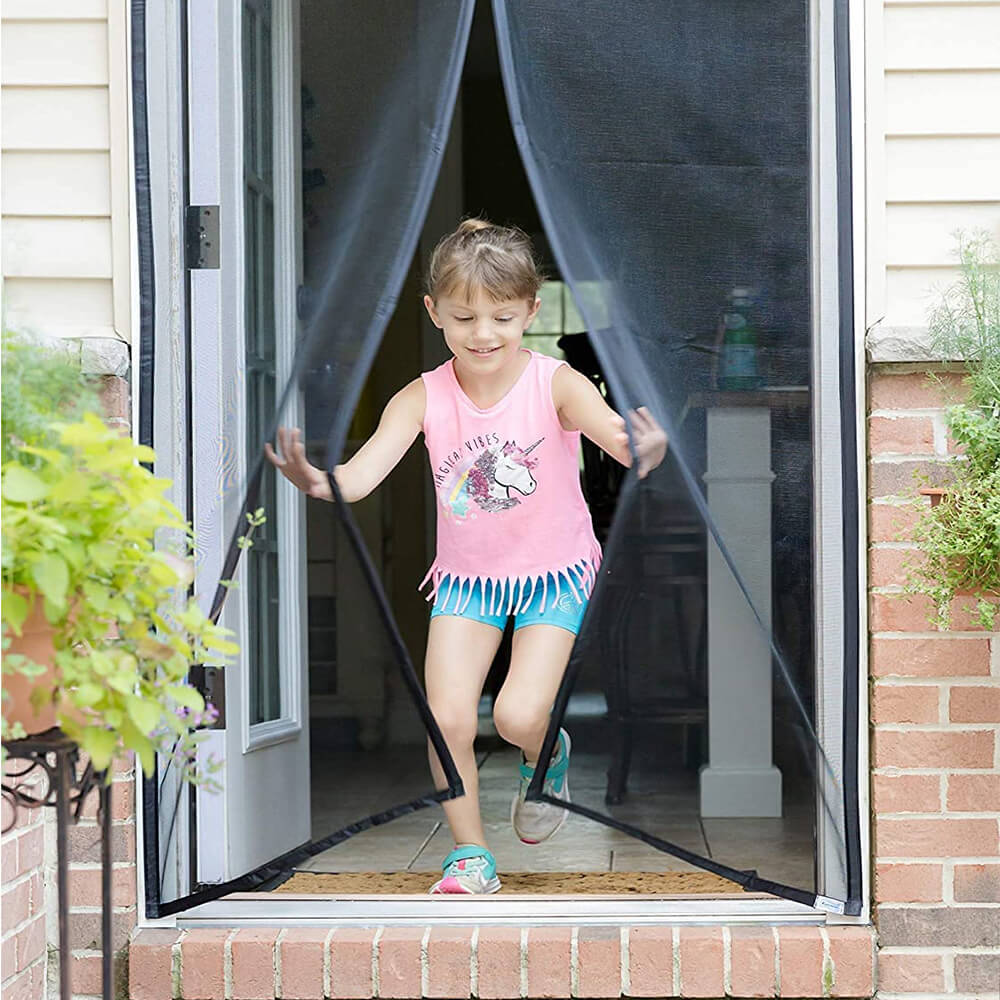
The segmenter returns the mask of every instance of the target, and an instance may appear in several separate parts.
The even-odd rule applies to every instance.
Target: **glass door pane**
[[[271,0],[243,0],[245,269],[246,307],[245,340],[246,398],[246,444],[249,457],[258,454],[275,406],[276,362],[274,176],[273,166],[272,21]],[[247,640],[249,659],[249,717],[251,725],[274,720],[282,716],[278,632],[280,591],[279,584],[275,469],[265,462],[259,500],[268,520],[254,531],[253,546],[245,553],[248,609]]]

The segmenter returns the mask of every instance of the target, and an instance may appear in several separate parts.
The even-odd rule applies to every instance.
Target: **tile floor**
[[[607,806],[604,801],[608,755],[600,749],[608,743],[602,725],[580,722],[573,726],[574,750],[569,779],[573,800],[699,854],[739,869],[754,868],[764,877],[802,888],[813,888],[813,798],[810,790],[786,790],[784,816],[778,819],[701,819],[698,814],[697,773],[650,746],[636,748],[627,796],[620,806]],[[689,871],[698,869],[635,838],[573,813],[551,841],[533,847],[517,840],[509,824],[510,801],[516,787],[518,753],[485,731],[479,743],[480,793],[488,839],[502,871]],[[313,837],[319,838],[367,816],[432,791],[424,748],[407,746],[367,752],[318,750],[313,754]],[[388,871],[436,871],[452,843],[441,808],[434,805],[356,835],[302,864],[299,869],[319,872]]]

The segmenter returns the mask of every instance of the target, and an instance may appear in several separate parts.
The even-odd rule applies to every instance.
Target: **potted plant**
[[[1000,249],[987,232],[967,234],[958,234],[961,278],[944,293],[929,317],[932,340],[941,357],[964,360],[966,399],[947,408],[947,427],[961,454],[954,464],[954,477],[946,488],[921,490],[931,497],[931,505],[923,509],[914,534],[921,560],[909,566],[906,591],[928,595],[935,608],[934,621],[940,628],[950,627],[952,599],[961,594],[976,598],[975,620],[986,629],[994,628],[1000,608]]]
[[[191,663],[219,659],[238,651],[223,629],[210,622],[188,593],[192,576],[191,527],[165,495],[169,482],[148,471],[155,454],[107,425],[93,410],[95,399],[77,370],[40,345],[5,334],[3,375],[2,554],[4,685],[4,740],[57,724],[88,753],[96,769],[105,770],[117,754],[134,751],[148,775],[158,747],[183,745],[212,711],[186,679]],[[195,781],[195,754],[187,753],[178,761],[185,777]]]

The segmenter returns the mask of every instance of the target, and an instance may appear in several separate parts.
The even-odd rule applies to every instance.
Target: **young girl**
[[[510,670],[492,710],[497,733],[522,751],[519,788],[511,806],[511,823],[522,842],[536,844],[552,836],[566,819],[566,810],[550,803],[525,800],[557,693],[597,574],[601,554],[580,487],[578,457],[580,432],[625,466],[632,465],[625,425],[589,380],[561,362],[522,348],[522,336],[538,312],[541,280],[527,236],[519,231],[471,218],[439,242],[432,256],[424,304],[454,357],[401,389],[387,404],[375,433],[349,461],[334,468],[336,483],[346,502],[361,500],[379,485],[423,431],[438,501],[436,558],[425,579],[433,602],[425,664],[426,696],[464,783],[465,795],[442,804],[455,842],[430,893],[493,893],[500,888],[495,859],[488,848],[479,808],[477,767],[473,751],[480,694],[509,616],[516,619]],[[266,445],[267,457],[292,483],[311,496],[332,500],[327,475],[306,460],[298,429],[278,431],[279,455]],[[663,461],[667,437],[645,408],[629,412],[641,478]],[[543,788],[548,795],[568,802],[569,735],[562,728]],[[428,749],[435,787],[448,786],[433,747]]]

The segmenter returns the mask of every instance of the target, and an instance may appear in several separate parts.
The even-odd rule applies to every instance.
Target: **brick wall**
[[[734,997],[869,998],[873,988],[874,934],[868,927],[748,926],[537,927],[435,926],[206,928],[185,931],[150,929],[139,932],[130,948],[130,1000],[249,1000],[343,998],[685,997]]]
[[[871,696],[876,920],[879,934],[879,995],[998,997],[1000,988],[1000,635],[983,633],[966,612],[970,599],[957,599],[952,631],[941,633],[928,624],[928,602],[899,596],[906,562],[915,556],[910,539],[916,512],[914,472],[923,470],[935,483],[947,480],[946,462],[954,455],[944,425],[943,394],[924,375],[874,368],[870,378],[870,450]],[[960,395],[960,378],[946,374],[947,391]]]
[[[56,950],[58,943],[55,873],[55,821],[53,809],[19,810],[15,827],[2,838],[2,1000],[42,1000],[49,981],[49,995],[57,996],[58,971]],[[96,821],[97,795],[93,793],[84,804],[80,822],[69,829],[71,982],[75,998],[96,997],[101,994],[101,942],[100,833]],[[124,981],[127,940],[136,923],[136,845],[133,765],[129,760],[116,768],[112,793],[112,921],[117,979]],[[130,422],[129,385],[120,366],[123,345],[100,341],[83,345],[81,362],[84,370],[98,378],[101,401],[109,424],[127,429]],[[123,374],[106,375],[112,361]],[[9,820],[8,804],[4,802],[4,824]],[[124,985],[116,995],[124,996]]]
[[[0,960],[0,992],[5,1000],[40,1000],[44,995],[46,971],[46,922],[43,874],[45,863],[45,836],[44,817],[41,810],[19,810],[13,828],[0,840],[0,877],[3,887],[0,902],[0,922],[2,929]],[[39,776],[28,776],[24,782],[25,788],[38,788],[40,781]],[[5,827],[12,819],[9,804],[5,799],[2,812]],[[5,774],[22,770],[23,764],[10,761],[5,769]]]

